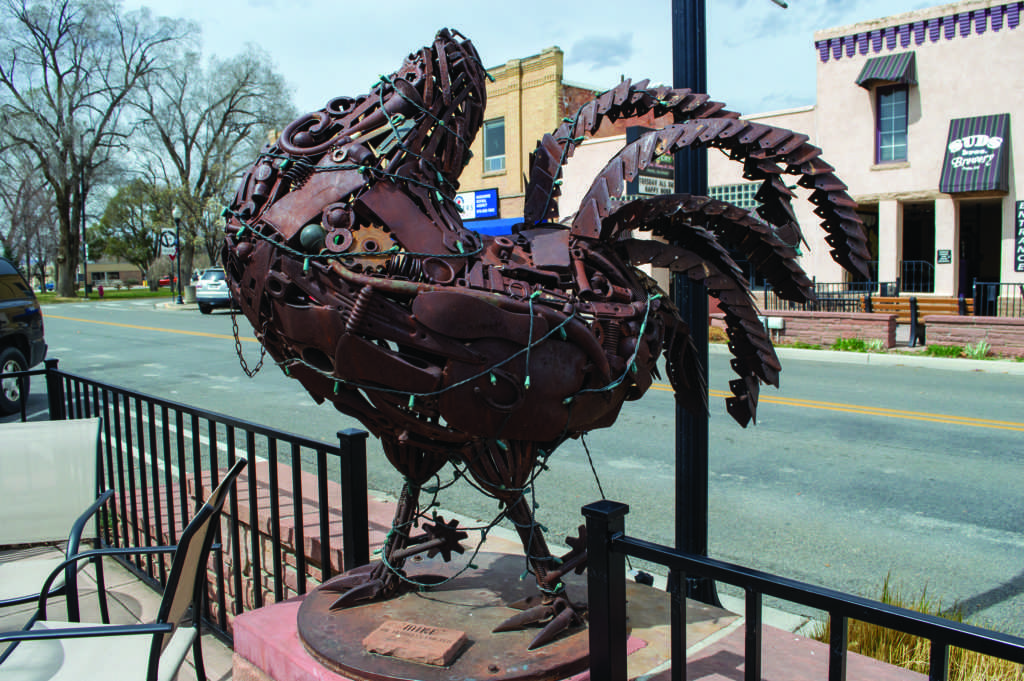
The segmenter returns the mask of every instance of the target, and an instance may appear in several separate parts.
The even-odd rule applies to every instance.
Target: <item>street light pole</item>
[[[677,403],[676,410],[676,548],[687,552],[706,556],[708,549],[708,505],[709,439],[708,416],[691,413]],[[704,94],[707,90],[706,61],[706,23],[705,0],[672,0],[673,86]],[[672,280],[673,299],[690,330],[699,363],[704,374],[703,384],[708,385],[708,295],[702,284],[692,281],[684,273],[676,273]],[[675,155],[676,192],[704,196],[708,195],[707,150],[688,147]],[[714,605],[719,605],[714,582],[706,577],[687,578],[686,593],[688,597]]]
[[[179,207],[175,206],[172,215],[175,225],[175,256],[177,263],[177,296],[176,303],[180,305],[183,304],[182,291],[181,268],[180,233],[181,213]],[[172,268],[172,277],[174,276]],[[173,281],[172,283],[172,291],[173,289]]]

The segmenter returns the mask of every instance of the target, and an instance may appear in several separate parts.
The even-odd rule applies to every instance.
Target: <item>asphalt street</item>
[[[741,429],[725,412],[723,399],[731,371],[724,348],[713,347],[710,370],[711,386],[709,552],[715,558],[875,598],[886,576],[904,593],[915,598],[923,590],[950,608],[957,601],[972,623],[1024,636],[1024,413],[1024,363],[884,358],[811,351],[782,351],[782,388],[764,388],[756,425]],[[360,424],[315,401],[270,362],[251,380],[240,370],[229,313],[202,315],[193,310],[155,308],[151,301],[45,306],[44,311],[50,353],[64,369],[118,385],[328,441],[339,430]],[[603,496],[630,504],[627,533],[670,545],[674,535],[674,399],[668,385],[657,383],[642,400],[627,405],[615,426],[564,444],[550,459],[550,469],[534,484],[539,517],[557,543],[580,523],[579,507]],[[462,482],[445,492],[440,506],[488,521],[498,506]],[[370,488],[395,495],[402,482],[370,439]],[[259,360],[259,349],[244,318],[240,318],[240,347],[250,368]],[[31,408],[43,409],[46,401],[37,384]]]

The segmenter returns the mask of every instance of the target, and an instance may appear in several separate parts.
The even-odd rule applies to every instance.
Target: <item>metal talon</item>
[[[547,644],[556,638],[560,634],[574,624],[582,624],[582,619],[569,604],[565,606],[544,628],[531,642],[526,649],[533,650]]]
[[[532,624],[536,624],[552,617],[555,613],[555,608],[553,604],[546,604],[532,607],[508,618],[492,630],[495,633],[520,630]]]

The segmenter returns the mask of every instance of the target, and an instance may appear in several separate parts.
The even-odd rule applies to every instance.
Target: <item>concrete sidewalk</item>
[[[1006,359],[996,359],[976,360],[961,358],[945,358],[928,356],[912,350],[878,353],[869,353],[791,348],[776,345],[776,353],[783,364],[792,360],[880,366],[902,366],[945,371],[1002,373],[1013,375],[1024,375],[1024,363]],[[712,343],[709,346],[709,355],[731,355],[726,344]]]

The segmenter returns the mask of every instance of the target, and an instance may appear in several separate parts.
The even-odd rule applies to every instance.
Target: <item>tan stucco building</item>
[[[868,229],[875,281],[900,283],[902,291],[920,295],[973,296],[972,281],[1024,283],[1024,195],[1018,196],[1016,177],[1024,177],[1024,153],[1014,153],[1014,141],[1024,136],[1018,126],[1024,106],[1024,3],[996,0],[969,0],[817,32],[806,57],[817,62],[817,98],[813,106],[747,116],[750,120],[807,133],[848,186]],[[562,82],[562,52],[551,47],[540,54],[490,69],[485,129],[473,146],[474,157],[462,177],[463,191],[496,189],[499,214],[486,217],[516,218],[522,215],[525,168],[536,141],[597,91]],[[563,217],[574,212],[593,178],[625,143],[625,126],[614,126],[582,144],[566,167],[559,206]],[[795,206],[809,246],[802,253],[802,266],[819,282],[843,282],[850,278],[830,257],[811,204],[800,199]],[[757,185],[743,180],[740,166],[715,150],[709,152],[709,194],[753,210]],[[501,144],[488,149],[489,131],[501,130]]]
[[[878,281],[891,282],[900,279],[903,290],[936,295],[972,295],[971,281],[1024,283],[1024,224],[1018,226],[1017,177],[1024,177],[1024,154],[1015,153],[1014,144],[1024,133],[1018,128],[1024,102],[1024,27],[1020,26],[1023,3],[992,0],[971,0],[817,32],[814,37],[817,66],[817,100],[814,107],[753,116],[758,121],[808,133],[849,187],[869,230]],[[845,275],[831,260],[820,233],[804,228],[812,247],[802,263],[820,281],[842,281]],[[709,162],[712,191],[722,196],[727,185],[733,192],[745,186],[736,169],[714,152]],[[802,225],[814,224],[810,206],[803,205],[798,212]]]
[[[471,146],[472,158],[460,177],[460,202],[464,210],[463,217],[471,226],[488,224],[480,220],[502,219],[508,222],[522,217],[529,156],[544,135],[555,131],[565,117],[575,114],[580,107],[604,90],[564,82],[563,77],[564,53],[556,45],[528,58],[510,60],[502,65],[487,69],[492,79],[487,84],[487,103],[483,128]],[[598,138],[603,139],[609,136],[620,139],[626,127],[605,121],[598,132]],[[629,125],[638,125],[634,119]]]

